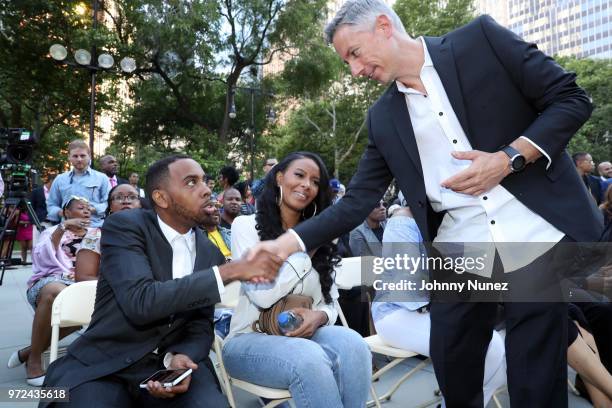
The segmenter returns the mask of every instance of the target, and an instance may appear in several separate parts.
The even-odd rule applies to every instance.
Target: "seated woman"
[[[401,349],[410,350],[425,356],[429,356],[430,331],[431,325],[430,315],[428,311],[429,298],[427,293],[418,293],[407,299],[412,301],[397,301],[398,295],[394,295],[388,293],[378,293],[372,305],[372,314],[377,333],[384,342],[390,345]],[[392,216],[387,222],[383,237],[383,256],[387,257],[396,256],[388,251],[398,250],[409,251],[408,256],[418,257],[426,253],[421,234],[409,208],[403,207],[394,212]],[[505,345],[503,339],[497,331],[493,331],[485,359],[483,390],[484,406],[486,406],[496,390],[506,383]],[[427,279],[426,274],[421,270],[414,275],[419,288],[421,279]],[[403,243],[398,247],[393,244]]]
[[[75,281],[95,280],[98,279],[98,275],[100,256],[100,245],[101,229],[95,229],[84,237],[76,256]],[[135,187],[129,184],[121,184],[115,186],[109,191],[108,202],[106,213],[106,217],[113,213],[124,210],[136,208],[141,208],[141,201],[138,192]]]
[[[90,224],[90,205],[86,199],[73,196],[63,206],[65,220],[60,224],[45,230],[33,250],[32,259],[32,265],[33,275],[28,282],[27,299],[35,310],[34,318],[32,327],[31,346],[13,353],[9,360],[8,367],[14,367],[26,362],[27,384],[34,386],[42,386],[44,379],[44,372],[42,366],[41,355],[50,345],[51,330],[50,321],[52,304],[57,295],[66,287],[74,282],[76,254],[85,234],[96,234],[97,228],[88,228]],[[73,327],[60,328],[60,338],[64,337],[77,329]]]
[[[283,265],[276,280],[269,284],[242,284],[239,302],[231,322],[230,333],[224,345],[223,357],[226,368],[232,377],[264,386],[289,390],[296,407],[324,407],[329,408],[364,407],[367,401],[371,377],[371,354],[367,345],[357,332],[340,326],[334,326],[337,316],[333,302],[339,296],[333,280],[333,268],[339,261],[335,246],[330,242],[312,252],[310,261],[305,253],[294,254]],[[312,153],[301,152],[290,154],[274,167],[266,177],[263,190],[258,202],[258,214],[237,217],[232,224],[232,253],[238,259],[250,248],[260,241],[274,239],[330,205],[329,180],[326,168],[320,158]],[[258,320],[261,308],[268,308],[290,293],[310,296],[313,300],[312,309],[298,308],[294,311],[302,317],[303,323],[297,329],[282,336],[269,335],[254,331],[253,324]],[[311,263],[312,267],[300,267]]]

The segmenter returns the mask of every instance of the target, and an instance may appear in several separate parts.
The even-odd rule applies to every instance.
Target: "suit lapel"
[[[159,225],[156,212],[148,209],[146,212],[150,222],[152,230],[150,235],[152,240],[156,258],[152,260],[152,269],[154,273],[158,277],[160,281],[164,281],[173,279],[172,268],[172,247],[163,234]]]
[[[403,146],[421,177],[423,176],[423,173],[416,142],[404,95],[397,88],[396,84],[393,83],[385,97],[389,99],[390,110],[393,123]]]
[[[439,76],[455,113],[465,133],[472,144],[471,135],[469,129],[463,96],[457,73],[451,40],[443,37],[425,37],[425,41],[431,58],[435,68]]]
[[[206,251],[200,249],[203,243],[203,239],[209,239],[203,235],[201,228],[194,228],[195,238],[195,244],[196,256],[194,264],[194,272],[205,269],[208,265],[204,263],[206,259]]]

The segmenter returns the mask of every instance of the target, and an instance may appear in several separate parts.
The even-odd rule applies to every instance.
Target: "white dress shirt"
[[[411,121],[423,171],[426,194],[435,212],[447,211],[433,242],[493,243],[489,247],[497,249],[506,273],[529,264],[563,238],[564,234],[540,216],[529,209],[500,184],[478,197],[455,192],[440,185],[443,181],[469,167],[473,163],[469,160],[456,160],[450,154],[454,151],[468,151],[473,149],[454,112],[442,83],[429,55],[425,42],[421,39],[424,50],[424,63],[419,76],[427,92],[425,94],[396,82],[399,91],[404,93],[409,115],[406,119]],[[515,245],[498,245],[502,243],[541,243],[536,245]],[[534,145],[532,141],[523,137]]]
[[[164,222],[158,215],[157,217],[160,228],[165,238],[170,244],[172,248],[172,275],[173,279],[178,279],[184,277],[193,273],[196,257],[195,234],[192,228],[185,234],[181,234]],[[220,296],[224,293],[225,289],[217,266],[213,266],[213,269],[217,283]],[[169,367],[173,354],[167,352],[163,361],[165,368]]]

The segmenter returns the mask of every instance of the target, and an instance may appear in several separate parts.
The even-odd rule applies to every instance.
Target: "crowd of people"
[[[71,406],[157,406],[228,407],[209,356],[216,331],[223,339],[222,359],[231,377],[290,392],[295,407],[366,407],[374,364],[364,336],[377,333],[385,343],[431,358],[446,407],[484,407],[499,388],[507,384],[512,406],[567,406],[567,364],[577,371],[576,388],[597,407],[612,407],[612,313],[610,268],[601,268],[573,293],[581,299],[569,304],[561,299],[512,301],[528,285],[546,283],[560,274],[555,256],[570,244],[608,240],[612,215],[612,163],[605,161],[595,167],[590,153],[567,154],[565,145],[591,113],[590,99],[567,71],[485,15],[441,38],[410,38],[395,12],[380,0],[347,0],[325,30],[326,38],[354,74],[392,85],[368,112],[369,143],[348,187],[331,177],[317,153],[299,152],[263,161],[263,178],[242,182],[235,166],[224,166],[216,179],[190,157],[178,154],[159,159],[148,168],[142,189],[137,172],[121,179],[117,159],[109,154],[98,159],[100,171],[92,169],[89,145],[78,139],[68,145],[69,172],[44,174],[44,185],[32,191],[32,206],[47,229],[35,235],[26,210],[19,213],[17,237],[24,262],[32,245],[32,272],[26,295],[34,311],[30,346],[14,351],[7,364],[12,368],[25,364],[28,385],[69,388]],[[419,297],[401,301],[387,291],[366,287],[339,292],[333,277],[342,257],[438,256],[427,243],[483,242],[493,244],[489,280],[510,283],[509,293],[499,293],[499,301],[439,301],[439,292],[421,292]],[[51,307],[58,294],[70,284],[97,279],[95,306],[90,325],[70,345],[66,355],[43,370],[41,355],[49,345]],[[289,301],[298,303],[290,309],[300,324],[279,336],[267,316]],[[241,281],[239,304],[220,321],[215,309],[230,282]],[[191,369],[192,373],[174,387],[143,379],[160,369]],[[517,259],[501,242],[538,243]],[[437,272],[421,266],[410,278],[430,282]],[[338,324],[337,302],[342,305],[351,329]],[[369,302],[354,300],[364,289]],[[61,338],[79,329],[63,328]],[[61,404],[41,400],[41,407]],[[596,282],[602,294],[589,291]],[[393,279],[401,272],[390,270]]]

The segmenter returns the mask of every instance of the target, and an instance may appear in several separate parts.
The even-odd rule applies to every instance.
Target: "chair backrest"
[[[52,306],[51,325],[54,326],[64,327],[84,325],[90,322],[94,309],[97,284],[97,280],[92,280],[75,283],[67,287],[60,292],[55,299]]]
[[[350,257],[348,258],[343,258],[340,265],[337,266],[335,270],[336,274],[335,279],[336,286],[340,289],[350,289],[354,287],[362,285],[362,278],[361,271],[362,257]]]
[[[218,305],[219,307],[234,308],[237,306],[240,292],[241,285],[239,281],[235,281],[225,286],[225,290]]]

